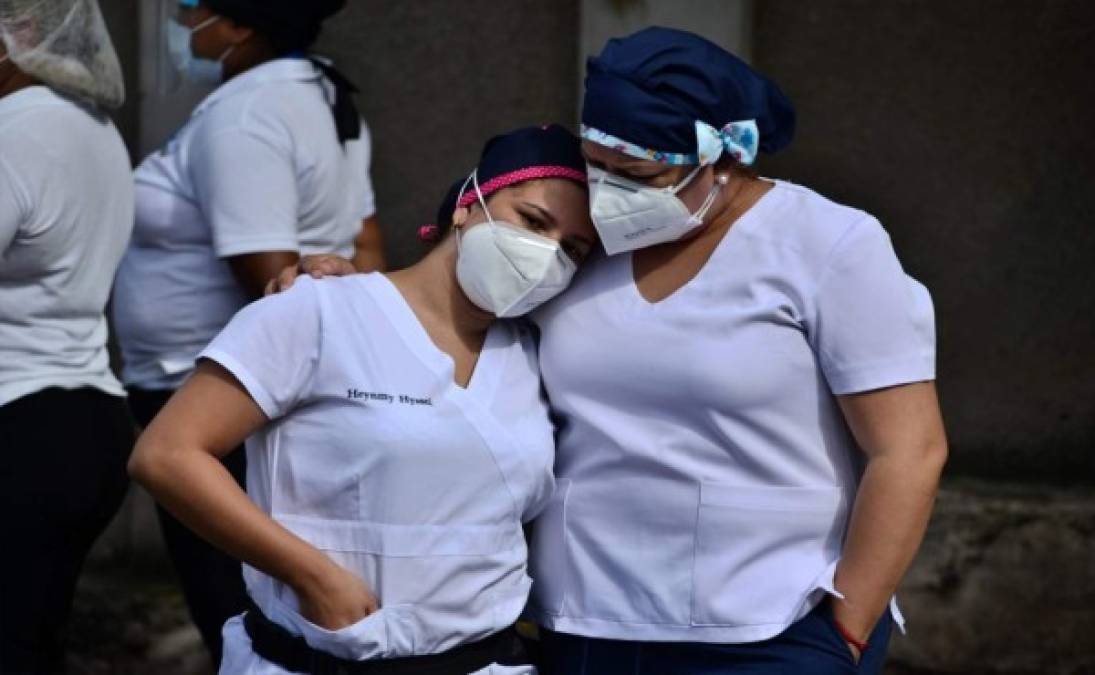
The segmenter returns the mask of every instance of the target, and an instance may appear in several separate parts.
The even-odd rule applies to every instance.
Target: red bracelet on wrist
[[[834,615],[833,620],[834,624],[841,636],[845,641],[858,649],[861,654],[865,653],[868,647],[868,642],[859,640],[848,631]]]

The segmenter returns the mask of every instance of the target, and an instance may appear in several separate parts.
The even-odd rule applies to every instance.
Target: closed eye
[[[547,223],[541,218],[528,212],[521,211],[520,214],[532,231],[539,233],[547,232]]]

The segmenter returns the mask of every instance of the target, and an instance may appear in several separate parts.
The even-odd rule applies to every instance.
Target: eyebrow
[[[548,221],[553,225],[557,225],[557,221],[553,215],[548,210],[537,204],[527,201],[522,203],[525,207],[533,209],[537,211]]]
[[[558,226],[557,220],[554,217],[549,211],[537,204],[529,202],[522,202],[523,205],[539,212],[545,219]],[[586,237],[578,235],[574,235],[567,238],[575,240],[592,249],[595,245],[594,241]]]

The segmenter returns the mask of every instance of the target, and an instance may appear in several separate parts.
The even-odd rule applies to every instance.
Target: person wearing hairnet
[[[355,87],[328,62],[308,54],[325,20],[343,8],[346,0],[319,0],[307,3],[282,0],[185,0],[171,3],[168,46],[185,78],[221,85],[195,109],[187,122],[161,150],[146,158],[136,171],[136,227],[116,280],[113,311],[124,363],[122,375],[136,420],[145,427],[192,371],[196,357],[240,308],[259,296],[268,279],[301,254],[336,253],[352,258],[363,272],[382,266],[377,254],[375,211],[369,171],[371,138],[352,98]],[[243,610],[245,594],[239,563],[210,547],[161,509],[160,518],[168,548],[194,620],[216,663],[220,661],[222,624]],[[241,484],[246,474],[244,452],[235,452],[224,460]]]
[[[122,139],[103,110],[121,105],[125,97],[121,68],[95,0],[0,1],[0,440],[0,537],[5,549],[0,561],[0,673],[55,673],[64,670],[64,631],[80,569],[91,545],[120,506],[128,485],[125,464],[134,438],[122,388],[109,369],[105,309],[113,276],[131,233],[134,206],[130,164]]]

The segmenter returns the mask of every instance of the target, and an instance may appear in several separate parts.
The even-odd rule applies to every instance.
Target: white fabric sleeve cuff
[[[215,348],[208,348],[199,355],[198,360],[207,359],[218,364],[230,372],[244,388],[264,413],[268,419],[272,420],[279,416],[281,412],[269,392],[261,385],[256,377],[241,363],[225,351]]]
[[[299,252],[300,248],[298,240],[281,237],[253,237],[251,238],[234,238],[219,242],[215,247],[215,253],[218,258],[225,258],[248,254],[281,251]]]
[[[834,395],[840,395],[858,393],[911,383],[931,381],[936,380],[935,355],[930,352],[897,359],[892,359],[872,364],[859,365],[843,368],[829,369],[826,374],[830,389]]]

